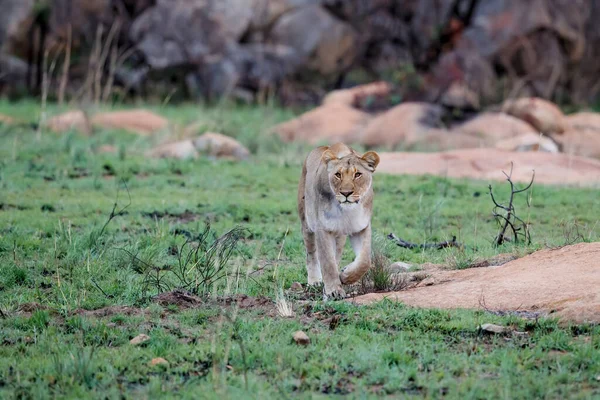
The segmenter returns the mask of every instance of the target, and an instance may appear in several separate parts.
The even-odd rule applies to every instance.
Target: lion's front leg
[[[315,238],[315,234],[309,231],[307,227],[303,225],[303,234],[306,250],[306,260],[307,276],[308,285],[317,285],[322,283],[322,275],[321,270],[317,256],[317,250]]]
[[[356,282],[361,279],[371,266],[371,228],[370,225],[362,231],[356,234],[350,236],[350,241],[355,253],[355,260],[351,263],[344,267],[340,274],[340,281],[345,284],[351,284]]]
[[[335,299],[340,299],[346,296],[345,291],[343,290],[339,275],[337,262],[336,261],[336,249],[337,241],[335,236],[325,231],[318,231],[316,234],[317,254],[323,277],[325,297],[327,298],[331,297]]]

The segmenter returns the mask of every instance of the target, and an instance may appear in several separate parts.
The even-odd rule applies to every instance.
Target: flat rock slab
[[[557,249],[542,250],[497,267],[475,268],[457,271],[438,271],[432,273],[435,283],[430,286],[423,286],[403,291],[387,293],[371,293],[348,300],[358,304],[368,304],[379,301],[385,298],[402,302],[408,305],[417,307],[449,309],[459,308],[470,309],[485,309],[491,311],[537,311],[558,317],[562,320],[579,323],[592,322],[600,322],[600,243],[582,243]]]
[[[381,160],[377,171],[394,174],[430,175],[487,180],[506,180],[502,171],[510,172],[510,163],[514,162],[513,182],[529,182],[534,169],[536,173],[535,182],[546,184],[565,184],[589,186],[600,186],[600,160],[574,156],[566,154],[553,154],[542,152],[513,152],[496,149],[483,148],[481,149],[468,149],[434,153],[414,153],[402,152],[380,153]]]

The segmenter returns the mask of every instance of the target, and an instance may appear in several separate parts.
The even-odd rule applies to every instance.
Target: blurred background
[[[367,107],[386,107],[402,101],[427,101],[467,110],[480,108],[510,97],[536,96],[566,105],[587,105],[596,103],[600,86],[600,2],[593,0],[166,0],[0,0],[0,94],[11,98],[46,94],[49,100],[87,102],[125,100],[134,98],[213,101],[223,98],[252,103],[274,99],[286,106],[317,104],[328,91],[367,82],[383,80],[393,85],[392,89]]]

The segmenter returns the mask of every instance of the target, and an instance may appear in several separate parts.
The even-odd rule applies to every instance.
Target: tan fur
[[[367,272],[371,264],[371,219],[373,199],[372,176],[379,162],[379,156],[374,152],[367,152],[362,156],[345,144],[339,143],[332,146],[323,146],[313,150],[308,156],[304,163],[298,191],[298,210],[302,225],[302,231],[307,253],[307,263],[308,283],[312,285],[324,282],[325,297],[343,298],[345,294],[342,285],[356,282]],[[356,256],[354,261],[338,272],[338,266],[347,237],[349,237]]]

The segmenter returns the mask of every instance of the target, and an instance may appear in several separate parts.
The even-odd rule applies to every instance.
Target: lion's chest
[[[309,221],[309,225],[317,225],[311,228],[313,231],[319,228],[332,232],[339,233],[345,235],[350,235],[364,230],[370,224],[370,214],[361,205],[355,205],[348,207],[342,207],[336,204],[321,210],[318,214],[318,221]]]

